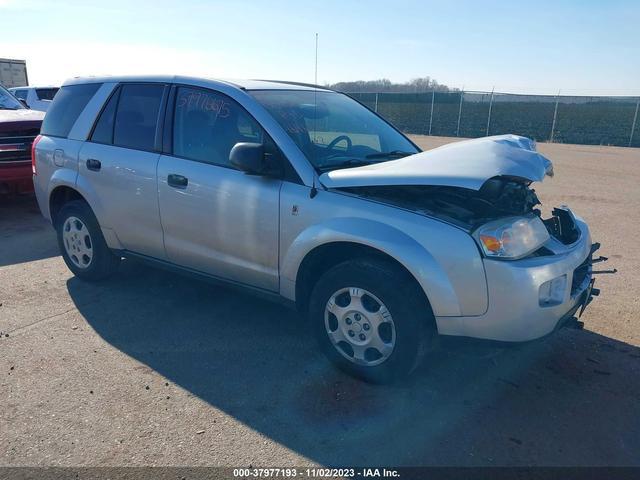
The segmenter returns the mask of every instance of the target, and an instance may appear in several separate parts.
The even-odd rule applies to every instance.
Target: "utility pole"
[[[314,81],[314,85],[317,85],[317,80],[318,80],[317,76],[318,72],[318,33],[316,33],[315,36],[315,68]]]

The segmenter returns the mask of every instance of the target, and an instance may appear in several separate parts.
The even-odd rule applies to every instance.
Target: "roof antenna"
[[[314,160],[314,164],[316,159],[316,152],[317,126],[317,82],[318,60],[318,33],[315,33],[315,60],[314,83],[314,138],[312,144],[313,144]],[[315,172],[314,174],[312,186],[310,193],[310,198],[314,198],[318,192],[315,182]]]

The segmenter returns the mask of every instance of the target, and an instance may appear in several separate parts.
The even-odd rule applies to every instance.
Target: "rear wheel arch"
[[[66,185],[62,185],[54,188],[49,197],[49,208],[52,224],[55,226],[58,220],[58,215],[66,203],[77,200],[82,201],[88,204],[88,203],[84,196],[75,189]]]
[[[426,294],[413,274],[400,262],[390,255],[374,247],[354,242],[340,241],[319,245],[307,253],[300,264],[296,277],[296,305],[301,313],[308,313],[309,301],[312,290],[322,275],[334,267],[348,260],[365,259],[371,259],[386,264],[392,268],[409,277],[416,288],[416,294],[420,296],[420,302],[427,308],[431,318],[434,318],[431,304]]]

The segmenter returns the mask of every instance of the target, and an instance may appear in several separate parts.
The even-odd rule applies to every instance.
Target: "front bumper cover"
[[[522,342],[534,340],[546,336],[570,321],[577,312],[581,314],[584,309],[600,291],[593,288],[592,265],[594,261],[592,256],[600,244],[592,244],[588,226],[581,220],[576,218],[575,223],[580,232],[579,238],[574,244],[565,246],[561,244],[552,245],[553,255],[532,257],[514,261],[484,260],[489,298],[489,307],[483,315],[462,317],[436,317],[439,334],[507,342]],[[541,285],[562,275],[567,275],[567,284],[562,302],[549,306],[540,306],[539,301],[539,293]]]

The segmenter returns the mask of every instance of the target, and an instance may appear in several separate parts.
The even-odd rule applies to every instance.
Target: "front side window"
[[[154,149],[156,131],[161,102],[165,87],[161,84],[125,84],[120,87],[119,100],[115,115],[115,123],[113,133],[113,144],[122,147],[150,151]]]
[[[101,85],[98,83],[89,83],[66,86],[61,88],[48,110],[42,124],[41,133],[44,135],[48,135],[60,137],[67,137],[71,129],[81,113]]]
[[[16,110],[25,108],[10,92],[5,89],[0,85],[0,110]]]
[[[265,135],[262,129],[257,123],[241,106],[231,99],[221,94],[212,91],[186,87],[180,87],[177,91],[173,127],[173,154],[180,157],[223,166],[230,167],[229,156],[231,150],[235,144],[240,142],[265,143]]]
[[[407,138],[371,111],[346,95],[334,92],[305,90],[258,90],[249,92],[269,111],[303,152],[317,170],[324,171],[351,166],[385,161],[416,153],[420,151]]]

